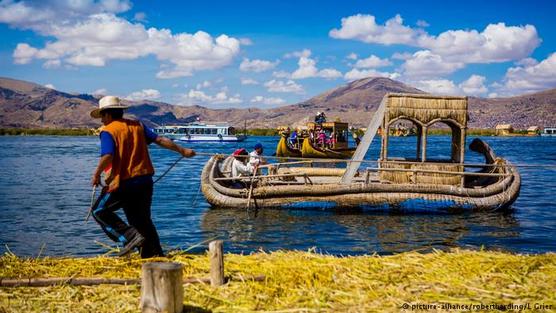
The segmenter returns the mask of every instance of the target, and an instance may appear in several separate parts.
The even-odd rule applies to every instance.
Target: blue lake
[[[243,210],[212,210],[199,191],[199,175],[208,156],[199,156],[182,161],[154,186],[153,219],[158,229],[165,250],[188,247],[213,238],[224,239],[226,251],[247,253],[259,250],[297,249],[304,250],[313,248],[320,252],[342,255],[367,254],[375,253],[388,254],[414,250],[447,249],[453,247],[476,249],[481,248],[526,253],[556,252],[556,167],[521,167],[522,187],[520,196],[510,212],[451,214],[408,214],[311,211],[290,211],[262,210],[255,216]],[[88,256],[103,253],[107,250],[101,244],[113,245],[93,219],[84,223],[91,197],[90,176],[98,161],[99,145],[97,137],[75,137],[38,136],[34,137],[0,137],[0,143],[3,148],[0,152],[0,254],[9,250],[21,256],[54,255]],[[497,154],[516,164],[556,164],[556,137],[484,137]],[[246,142],[234,144],[200,143],[183,145],[205,153],[230,153],[239,146],[251,148],[257,141],[263,143],[267,154],[273,154],[278,137],[250,137]],[[152,145],[151,154],[158,175],[163,172],[179,157],[176,153]],[[428,140],[428,157],[449,156],[450,138],[446,136],[431,136]],[[415,152],[413,138],[393,138],[392,156],[413,156]],[[376,160],[379,148],[376,139],[366,158]],[[481,157],[468,151],[466,157],[466,162],[482,162]],[[200,245],[192,250],[198,252],[204,250],[207,245]],[[468,143],[475,137],[469,136]]]

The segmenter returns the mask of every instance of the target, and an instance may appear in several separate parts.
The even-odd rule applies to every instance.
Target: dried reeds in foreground
[[[434,252],[426,254],[411,252],[390,256],[337,257],[306,252],[284,251],[246,255],[225,254],[226,275],[236,277],[262,274],[267,278],[264,282],[234,281],[216,289],[207,284],[184,285],[184,307],[197,313],[206,310],[217,312],[274,311],[300,312],[331,311],[371,312],[376,311],[400,311],[405,303],[414,304],[531,304],[538,303],[556,308],[556,255],[552,253],[537,255],[520,255],[497,252],[455,250],[451,252]],[[137,312],[140,294],[140,286],[103,285],[91,286],[63,286],[28,288],[0,288],[0,312]],[[139,278],[143,261],[135,256],[129,259],[100,257],[90,258],[52,258],[26,259],[7,254],[0,258],[0,278],[90,277],[121,278]],[[157,259],[184,263],[184,277],[208,277],[209,263],[206,255],[190,255],[175,253],[168,258]]]

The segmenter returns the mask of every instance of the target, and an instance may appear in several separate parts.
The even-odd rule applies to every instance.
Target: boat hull
[[[246,136],[218,136],[188,135],[184,135],[178,134],[168,135],[164,135],[165,136],[173,140],[188,142],[240,142],[246,139]]]
[[[497,183],[479,189],[458,187],[442,185],[427,185],[363,183],[320,185],[306,185],[259,187],[252,189],[250,198],[248,189],[233,189],[225,187],[214,180],[219,174],[218,160],[214,158],[208,161],[203,170],[201,180],[202,192],[209,203],[215,208],[243,209],[247,207],[260,208],[311,210],[361,209],[371,211],[430,212],[494,211],[508,209],[519,194],[521,182],[520,176],[514,168],[507,166],[508,176]]]
[[[281,157],[301,157],[301,151],[296,149],[291,148],[287,143],[287,138],[283,136],[281,136],[278,144],[277,145],[276,152],[276,156]]]
[[[307,158],[321,158],[340,159],[344,159],[351,158],[354,152],[355,152],[355,148],[351,149],[337,150],[328,149],[324,150],[314,146],[308,138],[304,138],[302,145],[301,151],[302,157]]]

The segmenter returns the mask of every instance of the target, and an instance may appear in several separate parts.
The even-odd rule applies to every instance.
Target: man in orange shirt
[[[124,245],[119,255],[124,255],[139,247],[142,259],[163,255],[158,234],[151,218],[151,207],[153,188],[153,179],[154,169],[149,155],[148,144],[153,142],[167,149],[175,151],[185,157],[191,157],[195,155],[195,151],[177,145],[169,139],[158,135],[138,121],[123,118],[123,110],[129,107],[123,105],[117,97],[107,96],[99,100],[99,108],[92,111],[90,115],[94,118],[100,118],[104,126],[100,134],[101,144],[101,158],[92,176],[91,183],[94,187],[101,183],[100,176],[102,172],[111,167],[110,174],[106,181],[107,185],[91,210],[94,218],[109,237],[113,240]],[[129,224],[125,223],[115,212],[122,207]]]

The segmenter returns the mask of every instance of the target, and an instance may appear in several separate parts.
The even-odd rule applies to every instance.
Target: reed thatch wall
[[[426,173],[418,172],[414,173],[405,171],[379,171],[379,176],[381,180],[399,184],[419,184],[442,185],[451,185],[456,186],[461,184],[462,176],[457,174],[431,173]],[[407,170],[412,169],[458,172],[463,172],[463,166],[456,164],[447,164],[423,163],[417,164],[413,163],[395,162],[390,161],[388,162],[380,162],[380,167],[390,169],[403,169]]]
[[[467,97],[454,97],[430,95],[412,94],[388,94],[387,111],[386,122],[402,116],[416,120],[426,125],[435,120],[452,120],[457,122],[461,127],[467,127]]]

